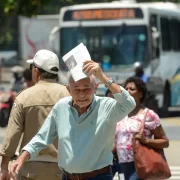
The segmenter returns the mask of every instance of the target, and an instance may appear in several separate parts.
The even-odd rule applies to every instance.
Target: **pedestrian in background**
[[[105,94],[106,97],[109,97],[114,98],[112,93],[108,88]]]
[[[134,99],[136,103],[136,107],[124,118],[117,123],[116,133],[115,140],[115,149],[118,156],[118,165],[114,166],[113,171],[113,175],[117,172],[124,175],[125,180],[140,180],[136,174],[134,162],[134,158],[132,144],[132,140],[135,133],[139,132],[140,126],[145,117],[145,123],[144,130],[143,134],[136,134],[135,138],[139,139],[141,143],[145,144],[154,148],[159,149],[165,148],[169,146],[169,141],[163,129],[159,116],[152,110],[145,107],[143,103],[145,99],[147,92],[146,85],[141,78],[135,77],[130,77],[125,81],[124,86],[125,88]]]
[[[28,88],[29,87],[33,86],[35,84],[32,79],[32,71],[28,68],[24,70],[23,75],[25,86],[26,87]]]
[[[18,174],[25,161],[34,159],[38,153],[54,140],[55,137],[58,136],[58,161],[59,167],[63,169],[64,173],[63,180],[113,180],[111,169],[112,161],[113,157],[111,151],[114,140],[114,137],[116,125],[119,120],[127,115],[135,106],[135,102],[134,100],[125,89],[118,85],[110,78],[105,75],[97,62],[89,60],[84,63],[83,71],[90,76],[75,82],[72,77],[69,77],[69,83],[67,87],[72,97],[67,97],[62,99],[55,105],[38,134],[23,148],[23,152],[11,166],[11,175],[13,179],[16,179],[16,174]],[[96,88],[95,78],[99,79],[111,91],[115,98],[116,99],[95,96]],[[95,79],[92,75],[94,73]]]
[[[134,68],[135,75],[133,76],[141,78],[144,82],[144,83],[148,83],[149,79],[149,78],[144,72],[144,70],[141,63],[137,62],[135,64],[135,70]]]
[[[9,175],[8,170],[9,161],[13,159],[22,134],[23,134],[22,141],[20,145],[20,150],[25,146],[40,129],[49,113],[57,101],[66,96],[70,96],[65,86],[56,83],[56,79],[58,74],[59,66],[59,60],[56,54],[50,51],[46,50],[41,50],[36,53],[33,59],[26,61],[31,64],[32,69],[32,79],[37,84],[23,91],[16,97],[11,113],[9,121],[6,135],[0,153],[2,157],[0,176],[0,180],[5,180],[9,179]],[[58,143],[57,145],[57,138],[53,143],[46,148],[39,152],[37,156],[29,161],[25,163],[18,175],[18,180],[27,180],[31,179],[44,180],[54,180],[61,179],[62,176],[62,172],[59,168],[57,162],[57,151]]]

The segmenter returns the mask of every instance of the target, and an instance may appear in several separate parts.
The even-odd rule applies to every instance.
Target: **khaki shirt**
[[[69,94],[65,86],[59,84],[54,81],[50,80],[40,81],[32,87],[28,88],[20,93],[16,98],[13,106],[11,112],[8,125],[7,131],[2,148],[0,152],[0,156],[7,156],[12,159],[15,154],[18,145],[22,134],[23,136],[20,146],[21,150],[35,135],[39,130],[43,124],[46,118],[50,112],[52,108],[60,99],[64,97],[69,96]],[[57,158],[57,138],[53,144],[48,146],[48,148],[42,150],[38,155],[50,155]]]

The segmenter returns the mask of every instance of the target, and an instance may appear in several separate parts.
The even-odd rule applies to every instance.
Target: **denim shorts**
[[[134,162],[129,162],[125,163],[114,163],[112,167],[112,169],[113,177],[116,173],[121,174],[123,174],[124,175],[124,179],[127,180],[143,180],[139,178],[138,178],[136,174]]]

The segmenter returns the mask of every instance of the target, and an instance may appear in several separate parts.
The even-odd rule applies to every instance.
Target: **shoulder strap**
[[[150,109],[146,108],[147,109],[143,118],[139,131],[141,133],[143,133],[145,123],[147,115],[147,114],[149,110]]]

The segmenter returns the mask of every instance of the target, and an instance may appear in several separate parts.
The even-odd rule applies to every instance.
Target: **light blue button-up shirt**
[[[102,97],[94,96],[93,101],[87,112],[79,116],[77,111],[72,105],[72,97],[67,97],[60,100],[53,108],[39,132],[36,135],[23,149],[29,152],[31,157],[32,158],[38,155],[39,151],[46,147],[49,144],[58,136],[58,163],[59,167],[70,173],[81,173],[90,172],[99,169],[108,165],[112,164],[113,157],[111,151],[114,140],[116,127],[116,123],[120,120],[124,118],[128,113],[132,111],[135,106],[135,102],[128,92],[121,87],[123,93],[114,94],[115,99],[106,97]]]

